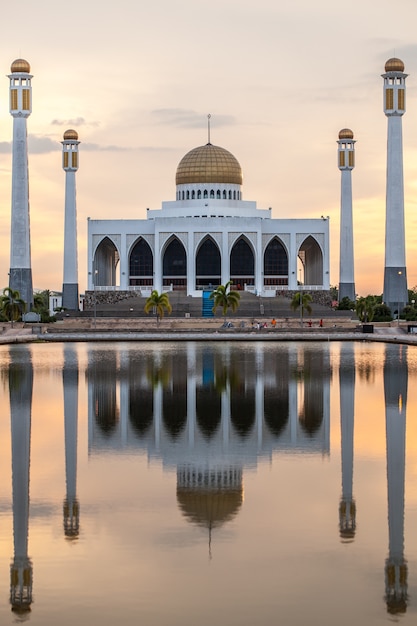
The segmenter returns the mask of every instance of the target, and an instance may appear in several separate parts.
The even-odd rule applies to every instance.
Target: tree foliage
[[[300,308],[300,324],[302,325],[303,322],[304,312],[311,314],[312,310],[311,304],[312,300],[312,296],[305,292],[297,292],[293,297],[290,305],[291,309],[295,311]]]
[[[165,292],[160,293],[156,290],[153,290],[147,300],[145,304],[144,311],[148,314],[152,311],[156,311],[157,320],[157,324],[159,324],[159,320],[164,317],[165,311],[169,314],[172,312],[172,307],[169,298],[168,294]]]
[[[365,323],[373,321],[376,307],[378,302],[375,296],[370,295],[358,298],[355,308],[356,314],[361,323]]]
[[[7,286],[3,291],[3,293],[0,299],[0,305],[2,314],[6,320],[11,321],[12,324],[20,319],[26,308],[26,303],[21,299],[20,294],[18,290],[14,290]]]
[[[210,297],[213,301],[213,312],[214,314],[219,306],[222,310],[222,313],[225,317],[229,308],[234,312],[236,311],[239,305],[240,300],[240,296],[239,292],[230,289],[231,281],[229,281],[224,285],[219,285],[210,295]]]

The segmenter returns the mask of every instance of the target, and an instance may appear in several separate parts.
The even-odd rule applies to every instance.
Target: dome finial
[[[208,144],[211,144],[210,135],[210,124],[211,114],[208,114],[207,118],[208,120]]]

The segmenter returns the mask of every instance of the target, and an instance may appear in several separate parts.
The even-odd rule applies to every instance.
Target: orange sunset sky
[[[257,201],[259,208],[272,207],[272,218],[331,216],[331,285],[339,284],[340,173],[337,167],[337,139],[340,128],[352,128],[357,142],[353,186],[356,290],[359,295],[382,292],[384,260],[386,139],[387,124],[382,101],[384,62],[392,56],[402,58],[407,74],[407,111],[403,118],[405,206],[408,286],[417,285],[417,43],[415,32],[417,5],[414,0],[351,1],[348,5],[330,0],[279,2],[275,0],[213,0],[209,3],[193,0],[103,3],[73,1],[70,5],[50,0],[22,1],[17,5],[9,3],[2,9],[0,104],[0,287],[7,286],[10,259],[11,140],[13,120],[9,113],[9,73],[12,60],[23,57],[31,64],[33,111],[28,120],[32,266],[34,288],[61,290],[63,266],[64,174],[61,165],[61,142],[64,131],[74,127],[80,138],[80,166],[77,176],[79,290],[86,289],[87,262],[86,249],[87,218],[145,218],[147,207],[156,209],[163,200],[175,200],[175,170],[184,153],[207,142],[207,114],[211,114],[211,142],[232,151],[244,169],[243,199]]]

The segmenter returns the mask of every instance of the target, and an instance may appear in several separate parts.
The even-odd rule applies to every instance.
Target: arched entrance
[[[264,256],[264,286],[266,287],[288,285],[288,255],[283,245],[276,236],[269,243],[266,248]]]
[[[196,255],[196,289],[201,289],[208,286],[217,287],[221,282],[221,258],[219,249],[211,237],[207,237],[201,244]]]
[[[105,237],[96,248],[93,263],[93,287],[102,286],[116,286],[117,282],[117,275],[116,271],[119,263],[119,254],[115,244],[111,241],[109,237]]]
[[[300,282],[303,282],[305,286],[316,285],[322,286],[324,284],[323,269],[323,256],[321,248],[315,239],[310,234],[304,241],[300,247],[298,254],[299,259],[301,260],[304,271],[303,275],[304,281],[300,277]]]
[[[151,249],[148,243],[142,238],[140,238],[131,251],[129,262],[129,285],[134,286],[144,286],[153,287],[153,257]]]
[[[254,256],[252,250],[245,237],[240,237],[234,245],[231,252],[230,261],[230,279],[235,289],[243,289],[245,284],[249,286],[254,286],[255,282],[254,269]]]
[[[187,277],[186,254],[183,244],[174,236],[166,247],[163,258],[163,287],[171,287],[175,290],[185,290],[187,286]]]

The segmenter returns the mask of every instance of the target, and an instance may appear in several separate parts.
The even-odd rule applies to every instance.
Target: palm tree
[[[234,312],[235,312],[239,306],[240,296],[239,292],[230,289],[231,281],[229,281],[224,285],[219,285],[210,295],[210,299],[214,300],[213,308],[212,309],[214,314],[219,306],[222,308],[222,313],[225,317],[229,308]]]
[[[369,295],[367,296],[358,298],[355,309],[358,318],[362,323],[371,322],[374,316],[376,304],[374,296]]]
[[[19,319],[24,312],[26,308],[25,302],[21,299],[20,294],[18,290],[14,290],[7,286],[3,291],[3,295],[1,296],[0,303],[1,310],[3,314],[7,320],[11,321],[11,325],[13,328],[13,323]]]
[[[312,308],[310,304],[312,301],[312,297],[310,294],[303,292],[299,292],[294,295],[290,305],[291,309],[295,311],[300,307],[300,325],[303,326],[303,321],[304,311],[307,311],[307,313],[311,314]]]
[[[159,325],[159,320],[164,317],[165,309],[169,315],[172,311],[172,307],[170,303],[168,294],[165,292],[159,294],[157,290],[153,290],[147,300],[145,304],[144,311],[148,314],[151,310],[155,310],[157,317],[157,325]]]

